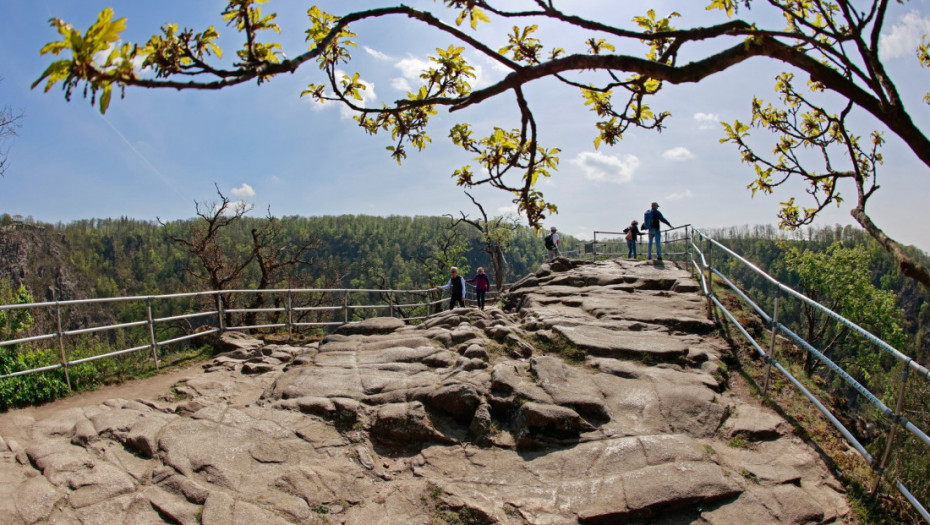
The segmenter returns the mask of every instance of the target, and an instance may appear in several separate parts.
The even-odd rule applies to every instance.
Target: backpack
[[[625,239],[627,241],[633,241],[634,239],[634,235],[632,229],[628,227],[623,231],[627,232]]]
[[[656,229],[661,227],[660,223],[657,216],[652,210],[647,210],[644,215],[644,222],[643,227],[646,229]]]
[[[552,234],[548,234],[544,239],[544,241],[546,249],[550,250],[555,248],[555,245],[552,238]]]

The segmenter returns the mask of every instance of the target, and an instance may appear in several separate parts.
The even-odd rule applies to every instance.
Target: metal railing
[[[0,341],[0,348],[23,344],[35,349],[38,343],[52,343],[58,356],[58,363],[0,374],[1,379],[60,369],[70,391],[69,367],[100,360],[144,351],[149,354],[157,370],[160,362],[160,348],[228,330],[257,331],[281,330],[286,332],[288,339],[307,329],[323,329],[378,315],[403,318],[406,322],[422,321],[440,313],[449,301],[447,294],[431,290],[337,289],[265,289],[261,290],[226,290],[143,296],[121,297],[0,305],[0,311],[27,311],[33,318],[45,312],[45,319],[39,325],[53,328],[53,333],[39,333]],[[86,327],[68,326],[67,310],[90,305],[106,305],[110,307],[123,303],[144,306],[144,312],[135,312],[141,319]],[[123,339],[130,339],[135,346],[76,359],[70,356],[68,339],[87,334],[125,333],[137,329]],[[252,307],[235,307],[241,296],[261,294],[271,299],[272,306]],[[469,284],[466,290],[466,304],[475,304],[473,286]],[[170,303],[179,299],[189,300],[182,313]],[[493,302],[498,293],[493,285],[487,296],[487,302]],[[71,325],[82,324],[87,320],[78,315],[78,321],[71,320]],[[155,315],[156,309],[170,313],[162,316]],[[403,303],[397,299],[412,296]]]
[[[771,372],[774,368],[796,387],[831,423],[866,461],[875,475],[871,491],[876,491],[881,480],[887,477],[886,472],[897,435],[903,428],[919,444],[930,448],[930,440],[925,429],[919,428],[906,417],[904,406],[909,377],[916,376],[926,381],[930,380],[930,371],[887,343],[847,319],[778,281],[719,242],[692,228],[689,243],[690,266],[707,299],[709,316],[715,306],[748,341],[766,364],[762,389],[763,395],[767,394],[771,381]],[[902,373],[897,388],[890,388],[881,395],[874,393],[851,373],[779,320],[779,310],[785,311],[785,303],[789,300],[796,301],[841,325],[853,336],[881,351],[881,355],[896,362]],[[791,366],[787,356],[778,357],[779,340],[789,341],[799,350],[808,353],[837,378],[847,394],[860,396],[882,418],[887,429],[886,442],[880,455],[873,456],[851,430],[789,370]],[[774,292],[774,300],[769,313],[728,278],[721,269],[732,264],[739,265],[764,282]],[[715,290],[715,282],[724,285],[763,320],[767,331],[759,335],[768,335],[768,344],[754,336],[739,321],[734,313],[723,304]],[[898,477],[888,480],[929,524],[930,514]],[[894,408],[882,401],[884,396]]]
[[[585,255],[593,257],[614,256],[621,256],[628,253],[628,247],[624,232],[600,231],[593,231],[593,240],[590,244],[585,246]],[[690,223],[661,231],[661,240],[663,247],[663,255],[680,256],[688,253],[687,243],[689,239]],[[645,258],[648,254],[648,231],[644,231],[637,241],[637,253],[640,258]],[[669,251],[665,247],[676,246],[676,251]],[[598,235],[602,237],[598,241]]]

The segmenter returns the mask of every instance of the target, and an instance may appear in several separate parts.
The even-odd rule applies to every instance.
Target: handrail
[[[622,253],[626,246],[626,241],[622,239],[608,239],[600,242],[597,240],[598,234],[605,235],[624,235],[624,232],[605,231],[597,230],[593,232],[593,239],[591,243],[592,253],[590,254],[593,258],[598,256],[598,246],[606,247],[615,244],[621,249],[617,252],[603,252],[599,255],[609,255],[615,253]],[[663,245],[682,242],[689,239],[689,231],[691,223],[680,226],[671,227],[661,231],[665,240],[662,241]],[[643,246],[647,245],[648,241],[642,240],[642,236],[636,240],[637,244],[637,252],[641,254]],[[684,235],[681,237],[668,238],[669,232],[676,232],[679,230],[684,230]],[[673,252],[665,250],[665,253],[669,255],[684,255],[688,251]],[[643,232],[644,237],[647,232]]]
[[[749,342],[770,368],[774,368],[790,381],[803,395],[807,397],[868,463],[875,475],[872,489],[873,493],[885,476],[885,472],[894,444],[896,433],[901,427],[929,447],[930,437],[905,417],[902,408],[909,372],[925,379],[930,379],[929,370],[884,341],[844,317],[780,282],[732,250],[700,231],[692,228],[689,242],[691,267],[699,276],[702,293]],[[890,408],[876,395],[854,378],[844,369],[777,319],[778,298],[782,296],[792,298],[810,306],[839,323],[898,361],[903,369],[894,410]],[[880,459],[876,459],[842,422],[774,356],[775,341],[779,331],[801,348],[833,371],[837,376],[876,408],[878,413],[891,423],[885,448]],[[771,316],[728,278],[724,274],[720,268],[712,265],[705,251],[709,252],[712,248],[735,260],[773,286],[777,294]],[[736,318],[718,298],[713,288],[714,277],[756,312],[771,331],[770,340],[773,351],[767,353],[761,344],[740,324]],[[911,493],[899,478],[889,481],[929,524],[930,515],[923,504]],[[768,384],[768,368],[762,389],[763,395],[767,392]]]
[[[289,288],[285,289],[232,289],[168,294],[84,299],[0,305],[0,310],[28,310],[32,313],[45,310],[56,317],[59,329],[54,333],[41,334],[0,341],[0,348],[58,338],[61,349],[61,360],[55,364],[0,374],[3,379],[64,368],[67,387],[71,389],[68,367],[105,358],[150,350],[157,367],[159,358],[157,349],[167,345],[228,330],[252,330],[287,327],[289,335],[292,328],[328,327],[341,325],[355,319],[350,313],[384,308],[392,318],[400,310],[423,309],[427,314],[404,317],[405,321],[418,321],[438,315],[446,299],[398,303],[382,294],[428,295],[435,292],[431,289],[396,290],[392,289],[358,289],[344,288],[300,289]],[[61,328],[61,309],[91,304],[125,303],[138,302],[147,306],[145,319],[95,326],[67,329]],[[148,327],[146,344],[78,359],[69,359],[64,344],[65,339],[72,336],[144,327]],[[206,298],[207,309],[156,317],[151,314],[151,304],[178,298]],[[283,306],[246,308],[226,308],[225,298],[244,294],[262,294],[270,296],[284,296],[289,298]],[[177,330],[163,341],[156,337],[156,326],[183,320],[194,332],[177,336]],[[291,303],[290,297],[307,294],[329,295],[331,300],[327,305],[310,306]],[[238,315],[238,322],[261,315],[283,314],[287,322],[271,322],[247,324],[236,324],[235,320]],[[348,296],[379,294],[379,304],[349,304]],[[292,321],[294,314],[319,314],[314,322]],[[466,284],[466,303],[474,304],[472,284]],[[324,321],[321,317],[328,313],[338,316],[338,312],[343,312],[341,320]],[[492,301],[499,294],[493,284],[488,299]],[[224,317],[229,318],[234,324],[225,324]],[[343,303],[337,305],[337,296]],[[197,327],[190,323],[198,320]]]

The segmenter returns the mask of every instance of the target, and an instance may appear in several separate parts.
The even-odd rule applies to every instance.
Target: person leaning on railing
[[[628,254],[627,258],[635,259],[637,256],[637,244],[642,233],[638,227],[638,221],[633,220],[629,226],[623,230],[628,248]]]

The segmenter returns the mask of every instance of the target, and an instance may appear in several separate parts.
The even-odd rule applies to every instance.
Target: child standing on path
[[[490,287],[489,277],[485,273],[483,267],[478,267],[476,276],[474,278],[466,280],[466,282],[475,283],[478,307],[482,310],[484,309],[486,294]]]

